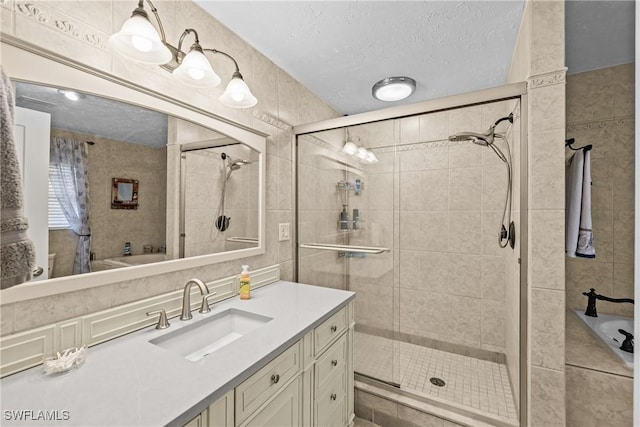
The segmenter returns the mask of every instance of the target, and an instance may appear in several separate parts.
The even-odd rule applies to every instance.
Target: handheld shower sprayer
[[[484,133],[466,132],[460,132],[450,136],[448,140],[460,142],[465,141],[470,141],[478,145],[489,147],[505,164],[507,168],[507,190],[505,198],[505,202],[499,234],[499,244],[501,248],[506,247],[508,243],[513,249],[515,245],[515,227],[511,219],[512,189],[512,174],[511,155],[509,145],[504,135],[494,133],[495,129],[501,122],[506,121],[513,124],[513,113],[499,119]],[[507,155],[494,143],[496,137],[506,140],[506,147]],[[507,226],[505,226],[505,218],[507,218]]]

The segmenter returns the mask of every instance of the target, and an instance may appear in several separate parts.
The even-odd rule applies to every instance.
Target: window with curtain
[[[49,167],[49,178],[48,201],[48,228],[53,230],[68,229],[71,227],[57,198],[53,189],[53,185],[63,185],[65,176],[69,177],[72,173],[71,168],[67,165],[57,168],[50,164]]]

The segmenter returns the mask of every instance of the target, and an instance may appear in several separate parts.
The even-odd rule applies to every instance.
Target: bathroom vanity
[[[170,320],[171,328],[160,330],[149,327],[90,348],[86,364],[75,371],[57,376],[44,376],[40,366],[1,379],[3,425],[42,425],[42,419],[17,420],[20,411],[46,411],[60,418],[47,421],[47,425],[174,426],[347,426],[353,419],[353,303],[354,293],[282,281],[254,290],[250,300],[242,301],[237,296],[212,304],[212,312],[205,314],[194,313],[191,321]],[[187,343],[196,343],[224,319],[230,319],[235,339],[193,356],[200,349],[186,348]],[[252,323],[250,328],[237,327],[243,322]]]

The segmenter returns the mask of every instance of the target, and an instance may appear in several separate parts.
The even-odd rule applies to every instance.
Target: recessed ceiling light
[[[414,79],[407,77],[389,77],[378,82],[373,86],[372,93],[375,98],[384,101],[398,101],[406,98],[414,92],[416,87],[416,82]]]
[[[72,101],[77,101],[80,99],[85,97],[85,95],[72,91],[59,89],[58,92],[63,95],[68,99]]]

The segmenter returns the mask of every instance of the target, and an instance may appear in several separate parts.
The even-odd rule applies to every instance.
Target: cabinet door
[[[184,427],[206,427],[206,426],[203,422],[203,415],[199,414],[191,420],[186,424],[185,423]]]
[[[240,426],[247,427],[251,426],[258,427],[297,427],[302,425],[302,413],[301,409],[302,397],[301,377],[299,375],[295,380],[278,394],[277,397],[261,409],[252,417]]]
[[[207,418],[207,422],[204,427],[234,427],[234,391],[232,390],[209,406],[206,412],[203,412],[202,416]]]

